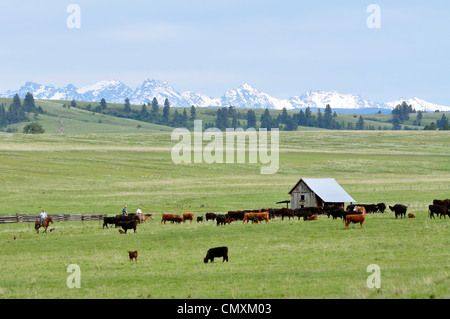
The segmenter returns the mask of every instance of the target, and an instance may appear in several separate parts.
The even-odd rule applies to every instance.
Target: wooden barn
[[[290,204],[292,209],[307,207],[321,207],[329,205],[336,205],[344,207],[345,203],[352,203],[356,201],[338,184],[334,178],[323,178],[319,179],[311,178],[301,178],[289,193],[290,195]]]

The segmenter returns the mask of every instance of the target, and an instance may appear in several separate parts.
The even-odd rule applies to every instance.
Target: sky
[[[53,0],[43,1],[0,1],[0,92],[17,89],[28,81],[62,87],[71,84],[81,87],[103,80],[120,80],[133,89],[149,78],[168,81],[178,92],[190,90],[216,97],[222,96],[226,90],[234,89],[246,83],[279,99],[299,95],[310,90],[320,90],[359,94],[363,99],[384,102],[405,98],[418,97],[437,104],[450,105],[450,2],[405,0],[391,1],[328,0],[306,1],[224,0],[104,1]],[[380,10],[377,19],[380,28],[368,28],[367,20],[373,21],[373,11],[367,11],[370,4],[376,4]],[[73,11],[67,9],[72,3],[79,7],[79,28],[70,28],[67,21],[73,21]]]

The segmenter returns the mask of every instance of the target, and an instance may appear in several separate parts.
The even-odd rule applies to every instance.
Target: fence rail
[[[65,222],[86,221],[92,221],[103,220],[103,218],[107,214],[49,214],[48,216],[53,218],[55,222]],[[35,220],[40,218],[40,214],[15,214],[17,215],[1,216],[0,214],[0,224],[9,223],[20,223],[27,222],[25,223],[35,222]]]

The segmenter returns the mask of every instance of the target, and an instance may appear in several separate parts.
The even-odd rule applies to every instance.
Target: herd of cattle
[[[338,206],[312,207],[308,207],[296,209],[282,208],[267,208],[255,210],[230,211],[226,214],[207,213],[203,216],[198,216],[196,221],[200,222],[212,220],[217,222],[217,226],[229,224],[235,221],[241,221],[244,223],[260,223],[264,221],[267,223],[271,219],[275,218],[288,219],[297,217],[298,219],[303,218],[304,221],[317,220],[319,215],[326,215],[334,219],[341,218],[344,222],[347,228],[349,223],[361,223],[361,228],[365,218],[365,214],[378,213],[385,213],[387,208],[386,204],[382,203],[376,204],[356,204],[348,205],[346,210]],[[127,216],[118,215],[115,217],[104,217],[104,221],[103,228],[111,224],[121,228],[120,233],[126,233],[128,229],[133,229],[136,233],[137,224],[145,222],[147,218],[153,219],[152,214],[139,215],[135,214],[130,214]],[[450,199],[440,200],[433,200],[433,205],[429,205],[429,218],[435,218],[435,215],[440,217],[450,215]],[[163,213],[161,223],[184,223],[188,220],[191,224],[194,220],[194,213],[185,213],[181,215]],[[397,204],[393,206],[388,206],[391,212],[395,213],[395,218],[406,218],[407,206],[402,204]],[[414,214],[409,213],[408,218],[415,218]]]

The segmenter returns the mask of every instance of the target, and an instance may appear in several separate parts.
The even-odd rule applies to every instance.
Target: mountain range
[[[110,103],[123,103],[127,96],[132,104],[139,105],[146,103],[151,103],[155,96],[161,105],[167,97],[171,105],[177,107],[189,107],[193,105],[197,107],[219,107],[232,105],[237,108],[283,109],[284,107],[289,110],[303,109],[309,106],[313,110],[324,107],[328,104],[336,111],[350,113],[356,112],[361,113],[373,113],[379,111],[383,113],[389,113],[397,105],[404,101],[412,105],[415,109],[430,112],[438,111],[450,112],[450,106],[437,105],[416,97],[381,103],[373,101],[364,100],[358,94],[341,93],[334,91],[309,91],[297,96],[293,96],[286,99],[279,99],[260,91],[248,84],[244,84],[237,88],[226,91],[221,97],[211,97],[194,91],[177,92],[168,82],[152,79],[147,79],[134,90],[120,81],[115,80],[109,81],[101,81],[89,86],[78,88],[71,84],[59,89],[53,85],[45,85],[32,82],[27,82],[17,90],[9,90],[5,93],[0,93],[0,97],[6,97],[10,98],[17,94],[22,98],[30,91],[36,99],[67,100],[98,102],[103,98]]]

